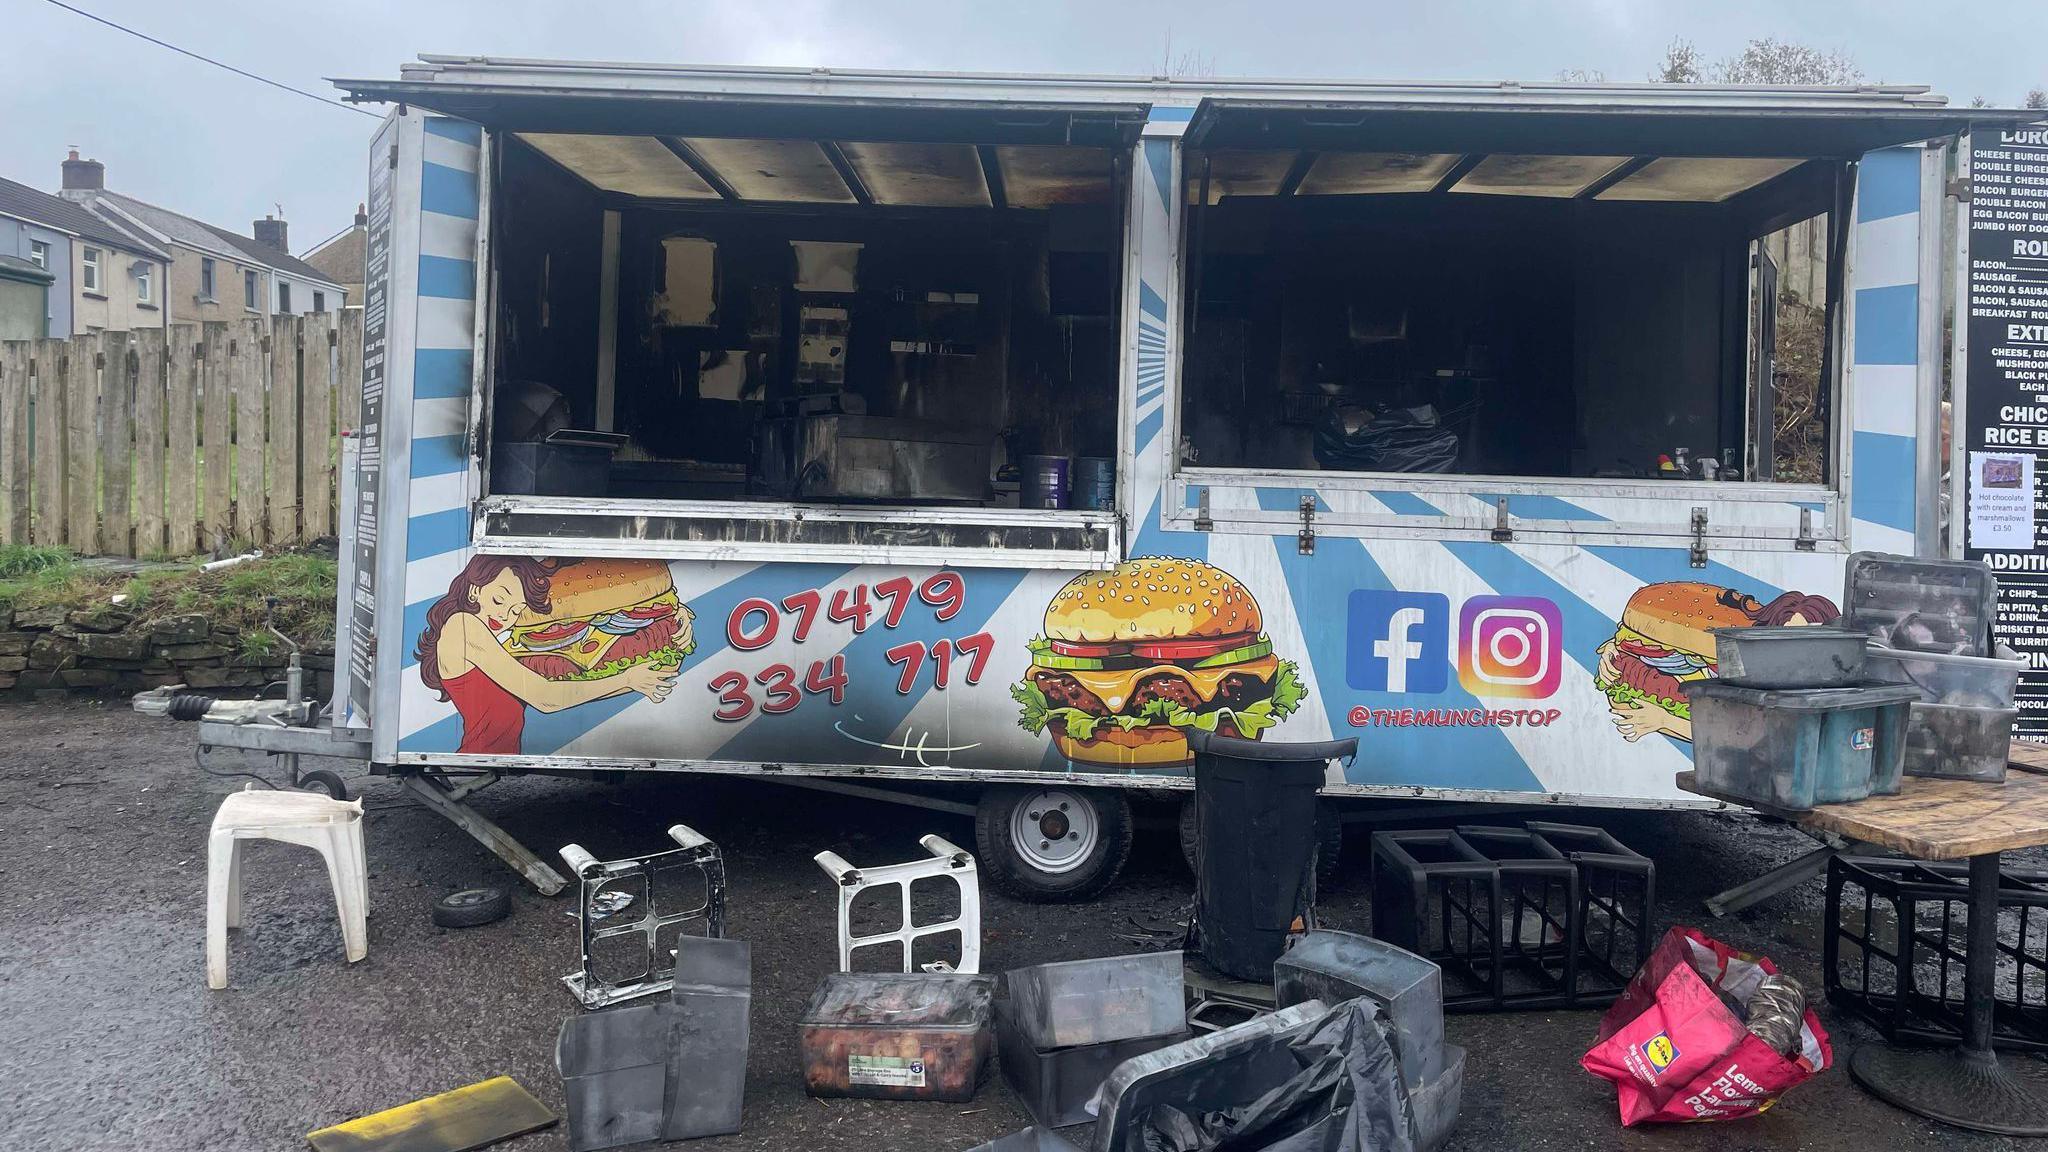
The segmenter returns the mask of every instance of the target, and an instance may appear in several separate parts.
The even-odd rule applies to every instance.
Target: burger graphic
[[[1058,752],[1076,764],[1121,767],[1167,767],[1189,764],[1193,758],[1184,733],[1193,729],[1253,739],[1298,708],[1304,693],[1294,664],[1274,656],[1256,600],[1236,577],[1200,561],[1154,557],[1129,560],[1112,570],[1079,575],[1055,593],[1045,612],[1043,636],[1030,641],[1032,660],[1025,679],[1011,690],[1022,708],[1019,724],[1033,734],[1049,730]]]
[[[517,619],[505,646],[522,664],[550,680],[595,680],[614,675],[640,664],[673,667],[695,649],[690,610],[678,601],[666,562],[637,560],[584,560],[562,568],[552,576],[549,610],[527,612]]]
[[[1631,743],[1659,731],[1690,742],[1690,711],[1683,685],[1718,675],[1714,628],[1766,625],[1826,624],[1839,618],[1839,610],[1826,598],[1789,591],[1766,604],[1738,590],[1700,582],[1678,581],[1645,585],[1628,600],[1615,636],[1596,649],[1599,660],[1595,683],[1608,697],[1615,725]]]

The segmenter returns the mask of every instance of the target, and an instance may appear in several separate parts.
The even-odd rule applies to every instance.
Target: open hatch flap
[[[1853,159],[1873,150],[1956,134],[1984,110],[1951,108],[1919,87],[1793,88],[1682,86],[1476,86],[1432,89],[1426,99],[1399,88],[1356,98],[1273,99],[1253,97],[1209,97],[1200,103],[1184,137],[1191,145],[1208,149],[1322,151],[1481,155],[1552,155],[1638,157],[1788,157]]]
[[[757,139],[1112,146],[1134,142],[1150,109],[1147,101],[1078,99],[1029,78],[974,78],[971,85],[938,75],[922,81],[902,74],[786,69],[695,68],[431,57],[406,67],[398,80],[335,79],[350,101],[397,102],[507,131],[729,137]]]

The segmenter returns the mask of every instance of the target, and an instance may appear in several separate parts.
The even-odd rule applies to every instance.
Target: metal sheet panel
[[[1560,198],[1576,196],[1628,160],[1627,156],[1526,155],[1495,154],[1484,158],[1452,188],[1453,192]]]
[[[1719,202],[1768,181],[1804,163],[1800,158],[1688,157],[1657,158],[1596,195],[1595,199],[1610,201],[1691,202]]]
[[[1276,195],[1296,154],[1286,151],[1261,151],[1230,149],[1220,149],[1203,153],[1189,161],[1189,201],[1198,197],[1202,163],[1207,165],[1210,203],[1215,203],[1226,196],[1269,196]]]
[[[614,136],[544,133],[521,133],[518,137],[593,186],[605,191],[650,198],[693,199],[718,199],[718,194],[707,182],[653,136]]]
[[[1371,193],[1409,193],[1430,191],[1460,160],[1459,154],[1351,152],[1327,152],[1319,155],[1297,189],[1298,195],[1337,195]]]
[[[855,203],[855,198],[816,141],[805,140],[775,140],[690,137],[682,141],[744,200],[809,203]]]
[[[956,144],[849,142],[841,145],[846,158],[877,204],[940,207],[987,207],[993,204],[977,152],[972,145]]]
[[[996,148],[1008,203],[1015,208],[1043,208],[1064,204],[1106,204],[1112,193],[1112,165],[1110,149],[1089,147],[1018,145]]]

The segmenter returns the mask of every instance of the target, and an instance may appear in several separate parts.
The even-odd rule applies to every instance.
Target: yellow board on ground
[[[306,1139],[317,1152],[465,1152],[553,1125],[557,1117],[511,1077],[498,1077],[309,1133]]]

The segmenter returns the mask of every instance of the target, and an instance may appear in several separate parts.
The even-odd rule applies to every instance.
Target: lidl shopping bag
[[[1734,1119],[1764,1111],[1783,1093],[1827,1067],[1832,1055],[1828,1038],[1810,1007],[1804,1011],[1798,1052],[1787,1058],[1755,1036],[1717,990],[1745,1006],[1764,978],[1777,970],[1767,958],[1741,953],[1690,928],[1674,927],[1665,935],[1624,993],[1603,1016],[1595,1043],[1580,1061],[1586,1070],[1617,1085],[1622,1124]]]

